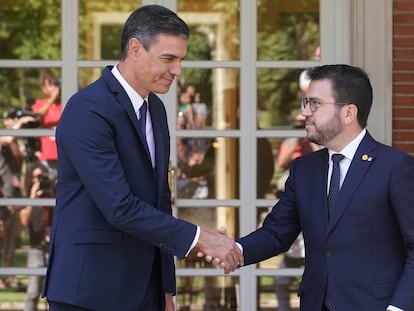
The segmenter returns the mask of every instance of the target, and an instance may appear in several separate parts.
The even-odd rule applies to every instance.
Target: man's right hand
[[[224,269],[225,275],[233,271],[238,267],[244,265],[244,259],[240,249],[236,244],[235,241],[229,238],[224,230],[220,229],[220,231],[212,231],[200,228],[200,236],[196,248],[200,251],[199,254],[203,254],[210,259],[209,261],[213,260],[213,263],[218,265]]]

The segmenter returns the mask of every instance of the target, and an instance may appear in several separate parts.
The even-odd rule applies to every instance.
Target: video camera
[[[42,197],[45,198],[50,198],[54,196],[55,189],[55,185],[53,180],[51,179],[47,173],[44,173],[38,176],[39,184],[39,188],[42,192]]]
[[[36,120],[31,121],[25,122],[21,125],[21,128],[36,128],[40,127],[40,123],[41,122],[36,119],[37,115],[37,114],[29,110],[20,108],[12,108],[8,110],[7,110],[4,116],[4,118],[11,118],[15,119],[15,118],[19,119],[23,117],[29,116],[34,118]]]

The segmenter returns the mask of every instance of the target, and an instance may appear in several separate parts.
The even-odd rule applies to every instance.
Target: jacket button
[[[331,250],[327,250],[326,252],[326,256],[329,257],[333,256],[333,252]]]

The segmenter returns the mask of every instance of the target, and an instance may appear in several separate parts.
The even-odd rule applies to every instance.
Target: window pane
[[[299,310],[299,299],[297,295],[297,291],[300,281],[300,277],[287,277],[275,276],[277,277],[269,276],[262,276],[257,278],[258,286],[258,303],[257,310]]]
[[[177,129],[215,129],[219,130],[238,129],[240,125],[239,110],[239,69],[201,69],[185,68],[178,82],[177,91]]]
[[[239,229],[237,221],[239,218],[239,209],[234,207],[221,206],[219,207],[208,207],[200,206],[195,208],[189,207],[177,207],[177,218],[185,220],[196,224],[204,228],[213,230],[220,227],[225,227],[229,236],[233,239],[239,238]],[[212,264],[207,262],[202,258],[197,257],[195,249],[184,259],[177,259],[177,268],[215,268]]]
[[[320,45],[319,18],[319,0],[296,0],[284,1],[264,0],[258,1],[257,14],[258,28],[257,41],[257,48],[258,60],[308,60],[313,59],[315,48]]]
[[[119,59],[120,55],[120,51],[121,33],[123,25],[130,14],[141,5],[141,1],[137,0],[127,0],[123,1],[111,0],[101,0],[97,1],[85,0],[79,0],[79,60],[104,60],[108,59],[115,60]]]
[[[295,119],[300,113],[300,103],[299,99],[303,96],[303,92],[308,84],[308,80],[303,78],[302,73],[304,69],[287,69],[261,68],[257,70],[257,110],[258,128],[264,129],[275,128],[291,129],[296,127]]]
[[[265,137],[257,139],[257,197],[259,198],[274,199],[279,198],[282,191],[284,191],[284,185],[289,174],[289,169],[291,164],[294,159],[319,149],[319,146],[308,141],[307,137]],[[301,118],[300,120],[296,120],[298,128],[303,126],[303,121]]]
[[[186,59],[189,60],[239,60],[239,44],[240,40],[239,33],[239,0],[218,0],[214,1],[198,0],[178,0],[178,15],[189,25],[190,29],[189,50]]]
[[[239,310],[239,305],[237,298],[239,295],[237,286],[239,282],[238,277],[213,277],[191,276],[189,277],[178,277],[177,284],[177,291],[176,304],[177,310],[204,310],[208,311],[225,310]]]
[[[79,68],[78,71],[78,84],[79,90],[83,89],[84,88],[96,80],[101,77],[104,68]]]
[[[238,181],[239,161],[239,140],[235,138],[225,138],[221,137],[211,138],[184,138],[177,137],[177,179],[176,194],[178,199],[192,198],[197,199],[234,199],[239,197],[239,185]]]
[[[1,172],[1,181],[0,193],[2,197],[11,198],[18,198],[22,197],[31,198],[55,198],[55,184],[57,172],[56,167],[57,162],[55,158],[46,160],[40,160],[48,155],[43,152],[42,145],[44,141],[51,142],[55,145],[54,136],[29,137],[17,136],[6,136],[2,135],[0,138],[2,152],[0,156]],[[17,119],[13,120],[8,117],[3,120],[4,123],[19,122]],[[35,182],[38,183],[35,193],[33,192],[31,197],[31,188]],[[34,121],[27,121],[26,124],[31,123],[35,124]],[[27,117],[26,116],[21,119],[29,119],[33,117]],[[35,173],[31,172],[36,169]],[[37,128],[39,123],[36,123]]]
[[[28,60],[39,59],[56,60],[61,58],[61,0],[44,0],[40,3],[35,1],[17,0],[13,1],[1,1],[0,4],[0,59],[21,59]]]
[[[60,84],[60,78],[61,72],[59,68],[0,68],[0,115],[3,115],[7,111],[13,108],[23,110],[31,110],[35,100],[47,97],[46,93],[49,89],[42,89],[42,79],[47,76],[53,78],[53,84]]]
[[[276,184],[275,183],[275,155],[277,152],[278,142],[279,138],[268,138],[264,137],[262,138],[257,138],[257,166],[256,164],[257,172],[257,198],[275,199]]]

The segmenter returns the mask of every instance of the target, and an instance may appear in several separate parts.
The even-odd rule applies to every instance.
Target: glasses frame
[[[313,113],[317,111],[320,106],[332,104],[334,105],[343,106],[347,105],[350,103],[334,102],[325,102],[322,100],[318,98],[310,97],[304,97],[300,99],[300,103],[301,109],[303,112],[309,104],[310,111],[313,112]]]

